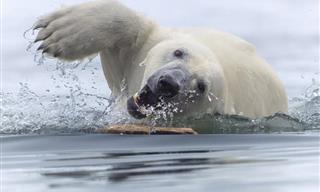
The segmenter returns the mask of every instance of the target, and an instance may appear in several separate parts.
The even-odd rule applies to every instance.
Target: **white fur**
[[[100,54],[103,68],[108,84],[114,96],[121,96],[121,83],[127,83],[124,96],[131,96],[141,88],[149,76],[158,69],[170,62],[170,51],[180,47],[187,49],[190,53],[189,59],[184,61],[191,72],[204,78],[210,85],[207,97],[214,98],[211,102],[206,99],[200,104],[191,107],[186,113],[192,114],[197,113],[211,113],[218,112],[228,114],[242,114],[252,118],[270,115],[277,112],[287,112],[287,97],[283,85],[275,73],[267,63],[257,55],[254,48],[248,43],[232,35],[209,29],[177,29],[165,28],[127,8],[115,0],[99,0],[62,9],[43,17],[36,23],[35,28],[41,28],[35,41],[43,41],[41,48],[48,54],[63,60],[71,61],[84,58],[96,53]]]

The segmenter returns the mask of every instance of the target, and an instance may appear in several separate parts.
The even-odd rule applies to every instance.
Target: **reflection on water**
[[[107,179],[111,182],[124,182],[133,177],[155,175],[177,174],[210,169],[218,165],[238,164],[247,163],[258,163],[274,161],[275,160],[242,159],[222,158],[217,157],[213,158],[199,158],[195,157],[183,158],[184,154],[211,153],[214,151],[178,151],[174,152],[148,152],[117,154],[104,154],[107,156],[99,158],[107,159],[111,157],[115,158],[120,157],[127,158],[131,156],[141,156],[140,158],[148,159],[149,155],[161,155],[168,159],[144,160],[110,164],[110,168],[106,169],[97,170],[77,170],[77,168],[74,170],[64,171],[60,171],[60,167],[53,167],[40,174],[44,176],[55,177],[64,177],[90,179],[99,179],[103,178]],[[96,157],[88,157],[84,158],[73,158],[72,161],[83,161],[96,159]],[[168,158],[171,154],[178,154],[182,157]],[[57,159],[52,161],[70,161],[70,159]],[[207,156],[211,156],[211,154],[206,154]]]
[[[4,142],[3,170],[5,191],[86,191],[90,190],[99,191],[142,191],[146,190],[161,191],[210,191],[215,190],[238,191],[240,186],[244,191],[292,191],[317,191],[319,175],[317,171],[319,156],[318,136],[274,135],[265,136],[261,135],[231,135],[201,136],[197,137],[191,136],[113,136],[86,135],[82,136],[45,136],[31,137],[27,136],[13,137],[5,137]]]

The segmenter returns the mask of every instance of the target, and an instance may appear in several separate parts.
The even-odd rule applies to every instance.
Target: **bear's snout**
[[[156,95],[165,99],[171,98],[175,96],[182,90],[185,85],[186,81],[190,78],[190,75],[186,68],[182,66],[177,65],[173,65],[173,66],[163,68],[157,71],[147,80],[147,84],[152,92]]]
[[[174,66],[172,67],[167,67],[159,70],[152,75],[147,81],[146,85],[134,96],[130,97],[127,103],[127,109],[130,115],[137,119],[141,119],[147,117],[144,113],[144,108],[154,107],[155,110],[159,110],[163,108],[158,104],[163,102],[165,103],[170,101],[174,99],[180,93],[183,88],[185,83],[190,76],[186,69],[180,67]]]
[[[173,77],[169,75],[165,75],[160,77],[158,82],[156,92],[155,94],[161,96],[165,98],[171,98],[175,96],[179,93],[180,87],[179,83],[176,81],[175,81],[174,77]]]

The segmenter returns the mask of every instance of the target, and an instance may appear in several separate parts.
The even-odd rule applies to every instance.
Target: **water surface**
[[[188,136],[133,136],[103,135],[17,136],[8,136],[2,137],[2,148],[3,152],[2,161],[3,176],[2,186],[4,191],[22,191],[26,192],[47,191],[149,191],[253,191],[269,192],[274,191],[288,191],[315,192],[319,191],[319,133],[305,133],[303,134],[240,135],[210,135]]]

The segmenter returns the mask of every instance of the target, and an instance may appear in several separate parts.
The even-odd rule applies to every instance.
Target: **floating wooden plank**
[[[185,128],[161,127],[157,127],[151,128],[150,126],[134,124],[124,124],[122,125],[112,125],[105,128],[99,129],[97,131],[98,133],[117,134],[137,135],[146,135],[150,134],[155,135],[168,135],[187,134],[196,134],[198,133],[191,128]]]

